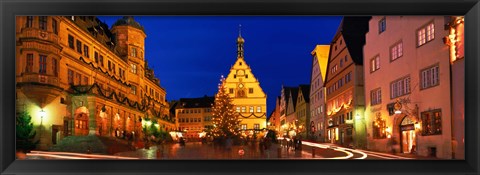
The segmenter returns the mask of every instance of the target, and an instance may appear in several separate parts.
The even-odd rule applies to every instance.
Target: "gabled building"
[[[296,124],[298,128],[297,129],[297,133],[301,135],[302,139],[311,139],[313,135],[312,132],[312,128],[311,130],[312,125],[310,121],[310,97],[309,99],[310,91],[310,85],[300,85],[298,88],[298,93],[296,107],[296,115],[297,119]]]
[[[280,123],[281,127],[280,134],[282,136],[287,136],[290,128],[289,122],[288,124],[287,120],[287,109],[289,105],[290,97],[290,91],[296,87],[287,87],[282,85],[280,101]]]
[[[439,16],[374,16],[369,22],[370,30],[366,35],[366,43],[364,47],[365,82],[366,104],[365,116],[368,129],[368,149],[378,151],[408,153],[448,159],[452,158],[453,142],[452,138],[462,139],[462,134],[455,135],[452,126],[460,127],[455,122],[462,122],[463,110],[463,72],[462,59],[457,60],[452,56],[452,47],[445,43],[450,40],[451,31],[448,23],[452,21],[451,17]],[[460,106],[452,105],[454,101],[459,102]],[[457,116],[459,120],[453,120],[453,116]],[[454,99],[452,95],[459,95]],[[463,125],[458,129],[463,130]],[[458,91],[452,94],[454,89]],[[454,36],[459,33],[453,32]],[[458,143],[464,140],[457,140]]]
[[[344,17],[341,22],[336,34],[335,35],[330,46],[330,52],[327,67],[326,77],[324,85],[326,89],[326,111],[328,124],[327,129],[327,137],[329,142],[339,144],[345,146],[354,146],[360,148],[366,148],[366,127],[363,113],[365,108],[364,93],[363,62],[363,46],[365,43],[365,34],[368,30],[368,21],[371,17]]]
[[[311,115],[310,126],[309,124],[312,134],[312,140],[321,142],[325,142],[326,135],[326,128],[325,130],[326,122],[326,116],[325,112],[326,96],[324,84],[326,76],[328,59],[329,57],[330,45],[317,45],[311,53],[313,57],[312,62],[312,67],[310,87],[310,117]]]
[[[246,62],[244,55],[244,51],[243,46],[245,41],[239,32],[237,40],[237,58],[228,75],[225,80],[225,84],[227,92],[232,99],[236,109],[237,114],[239,115],[240,123],[240,128],[243,130],[259,130],[267,128],[266,123],[267,116],[266,101],[267,95],[263,91],[258,80],[254,75],[250,67]]]
[[[281,98],[279,95],[276,99],[275,106],[275,108],[271,113],[268,120],[267,124],[269,128],[277,132],[277,133],[279,132],[281,127],[280,116],[280,104]]]

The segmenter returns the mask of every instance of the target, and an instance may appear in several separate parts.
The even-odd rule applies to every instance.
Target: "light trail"
[[[104,158],[107,159],[138,159],[140,158],[130,157],[116,156],[106,155],[88,154],[79,153],[65,152],[55,152],[37,151],[31,151],[31,153],[27,153],[27,157],[28,155],[32,155],[32,153],[38,155],[51,155],[67,157],[76,158],[74,157],[78,158],[95,159],[93,158],[98,159]]]
[[[66,156],[57,155],[51,154],[33,153],[28,153],[25,155],[32,157],[30,156],[35,156],[48,157],[62,159],[91,159],[93,158],[82,157]]]

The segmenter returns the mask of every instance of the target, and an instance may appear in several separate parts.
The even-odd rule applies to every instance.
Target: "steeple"
[[[241,59],[239,58],[243,59],[244,58],[244,54],[243,45],[245,41],[244,40],[241,35],[241,23],[239,26],[239,35],[237,39],[237,59]]]

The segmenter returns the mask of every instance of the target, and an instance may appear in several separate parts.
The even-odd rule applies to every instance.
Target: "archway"
[[[416,136],[414,124],[414,120],[410,117],[409,116],[405,116],[400,124],[400,148],[402,153],[410,153],[415,149],[416,145]]]
[[[89,134],[89,113],[87,108],[83,106],[81,107],[80,107],[75,110],[74,121],[74,132],[76,136],[85,136]]]

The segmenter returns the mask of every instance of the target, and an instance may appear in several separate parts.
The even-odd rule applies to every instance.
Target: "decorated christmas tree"
[[[213,137],[215,138],[238,137],[240,134],[238,127],[240,122],[238,116],[235,112],[234,107],[232,100],[226,92],[225,79],[222,75],[221,81],[218,92],[215,96],[214,104],[212,108],[213,114],[213,122],[214,126],[212,130]]]

